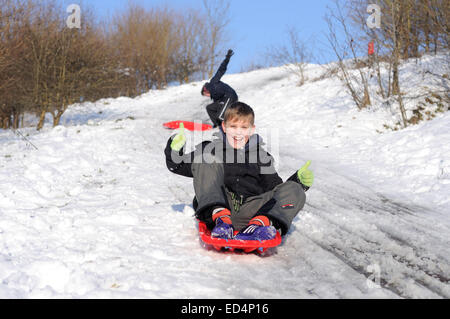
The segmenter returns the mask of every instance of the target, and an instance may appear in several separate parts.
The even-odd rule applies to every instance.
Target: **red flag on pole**
[[[369,56],[374,54],[374,43],[373,39],[370,43],[369,41],[368,48],[368,54]]]

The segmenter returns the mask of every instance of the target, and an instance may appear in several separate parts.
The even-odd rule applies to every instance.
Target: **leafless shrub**
[[[267,54],[268,59],[279,65],[283,65],[287,68],[292,72],[298,76],[299,80],[298,85],[303,85],[307,79],[305,73],[305,69],[308,63],[311,59],[312,55],[304,41],[300,37],[299,33],[296,29],[291,27],[288,31],[289,41],[289,45],[278,46],[274,46],[270,48]]]

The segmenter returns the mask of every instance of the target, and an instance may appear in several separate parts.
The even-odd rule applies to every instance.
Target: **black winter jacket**
[[[221,65],[216,73],[209,82],[204,85],[208,90],[210,94],[211,99],[215,102],[221,102],[225,103],[229,100],[229,104],[236,102],[238,100],[238,96],[234,89],[227,84],[220,81],[222,77],[226,72],[228,63],[229,63],[229,58],[225,58]]]
[[[216,155],[216,158],[223,159],[224,167],[224,186],[230,191],[244,198],[261,194],[271,190],[276,186],[283,182],[275,170],[273,157],[262,148],[262,138],[256,134],[250,137],[249,141],[243,149],[238,150],[229,145],[224,134],[221,130],[219,136],[216,140],[210,141],[205,141],[197,146],[193,152],[184,155],[184,148],[178,153],[171,150],[170,146],[172,138],[169,139],[165,151],[167,168],[173,173],[188,177],[193,177],[191,167],[192,161],[202,159],[206,161],[212,155]]]

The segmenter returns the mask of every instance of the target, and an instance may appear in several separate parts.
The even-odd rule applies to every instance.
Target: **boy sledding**
[[[228,240],[255,241],[263,241],[275,239],[278,231],[282,236],[288,232],[293,219],[304,206],[306,198],[305,193],[313,183],[314,175],[308,168],[310,161],[297,171],[285,182],[277,174],[272,156],[263,149],[261,136],[255,134],[254,113],[251,107],[241,102],[235,102],[227,108],[221,128],[212,141],[205,141],[198,145],[192,153],[184,154],[184,147],[186,140],[183,129],[177,134],[169,139],[165,151],[167,168],[173,173],[188,177],[193,177],[195,195],[194,206],[197,218],[211,230],[211,237]]]

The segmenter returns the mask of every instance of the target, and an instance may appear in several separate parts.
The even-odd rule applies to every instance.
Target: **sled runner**
[[[176,120],[178,121],[174,121],[168,122],[163,124],[163,126],[169,129],[178,129],[181,122],[182,123],[184,124],[184,128],[191,131],[204,131],[212,129],[212,126],[209,124],[194,122],[190,121],[186,121]]]
[[[246,253],[255,251],[259,253],[263,253],[269,248],[278,246],[282,240],[280,233],[278,231],[275,238],[270,240],[256,241],[258,240],[243,240],[225,239],[215,238],[211,237],[211,231],[207,227],[205,223],[199,220],[199,232],[200,238],[202,242],[213,247],[219,251],[223,249],[230,251],[240,250]]]

